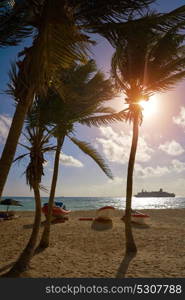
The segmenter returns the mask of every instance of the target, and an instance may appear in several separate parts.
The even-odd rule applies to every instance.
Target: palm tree
[[[7,139],[0,161],[0,167],[1,171],[0,178],[0,198],[1,198],[15,152],[20,134],[22,129],[25,117],[32,103],[36,93],[46,92],[48,86],[56,80],[56,72],[58,67],[69,67],[72,61],[77,60],[84,61],[86,54],[86,47],[89,42],[89,38],[80,31],[80,30],[99,23],[112,19],[117,20],[121,17],[126,17],[135,10],[139,11],[147,6],[156,0],[118,0],[115,5],[110,1],[64,0],[26,0],[18,1],[15,0],[15,4],[11,6],[7,15],[0,20],[0,33],[7,34],[11,45],[12,37],[16,37],[16,44],[20,41],[22,37],[26,37],[32,33],[33,39],[32,47],[23,50],[24,59],[18,63],[19,67],[19,73],[17,86],[16,97],[19,101],[12,122]],[[4,44],[4,37],[0,42]],[[2,11],[4,7],[3,4],[0,9]],[[7,12],[7,1],[5,7]],[[93,14],[88,13],[93,10]],[[56,87],[59,85],[55,81]],[[77,22],[80,26],[76,26]]]
[[[85,122],[86,117],[91,117],[96,113],[113,113],[112,109],[100,106],[102,103],[112,99],[115,94],[110,80],[105,80],[103,75],[100,71],[95,73],[96,69],[95,63],[93,61],[89,61],[86,65],[75,65],[67,71],[61,71],[61,75],[63,84],[64,95],[63,98],[52,89],[48,93],[46,99],[40,99],[38,98],[32,111],[31,123],[36,124],[38,119],[41,124],[44,124],[57,140],[57,146],[55,156],[54,168],[49,201],[47,222],[46,222],[39,248],[46,248],[49,244],[49,238],[51,215],[54,199],[58,175],[60,155],[65,138],[68,138],[85,153],[91,157],[99,166],[108,177],[112,178],[111,172],[100,155],[89,143],[80,141],[70,134],[74,132],[74,127],[76,123]]]
[[[158,15],[151,14],[143,17],[135,21],[134,20],[124,24],[110,24],[99,28],[99,32],[106,37],[115,49],[115,52],[112,59],[112,74],[117,88],[125,94],[125,103],[128,107],[124,110],[125,120],[133,123],[133,134],[129,160],[128,165],[126,197],[125,227],[126,243],[126,253],[136,253],[137,249],[134,240],[131,227],[131,213],[133,182],[133,173],[139,133],[139,126],[142,122],[142,108],[139,101],[143,100],[148,101],[151,95],[158,92],[163,92],[175,86],[177,82],[185,77],[185,50],[183,43],[185,36],[181,30],[184,26],[184,21],[178,22],[173,20],[164,24],[164,20]],[[98,125],[102,124],[101,119],[94,118],[94,120],[89,120],[89,125]],[[105,123],[109,121],[104,118],[103,121]]]
[[[86,55],[86,50],[89,40],[87,36],[81,33],[79,27],[76,25],[72,15],[72,11],[67,4],[67,1],[53,0],[42,1],[40,0],[28,1],[24,1],[26,7],[29,12],[27,26],[32,26],[34,33],[32,46],[23,50],[20,54],[23,58],[22,60],[17,63],[19,69],[15,91],[15,97],[17,104],[15,112],[9,132],[0,161],[0,167],[1,171],[0,178],[0,196],[1,196],[15,152],[18,141],[23,125],[26,114],[31,106],[36,93],[46,93],[49,85],[54,83],[57,89],[57,69],[62,67],[65,68],[75,61],[73,60],[85,61]]]
[[[24,135],[31,146],[27,145],[19,144],[26,149],[26,153],[21,155],[14,160],[15,161],[19,160],[29,155],[30,161],[25,172],[27,184],[30,186],[30,189],[33,189],[35,198],[35,217],[32,232],[29,241],[14,265],[7,273],[2,276],[7,277],[17,277],[24,271],[28,268],[31,259],[34,253],[38,237],[41,219],[41,206],[40,189],[44,187],[41,186],[41,180],[44,173],[43,168],[45,160],[43,155],[47,152],[54,151],[56,147],[49,145],[50,134],[45,134],[44,129],[37,127],[31,129],[27,128],[26,132]]]

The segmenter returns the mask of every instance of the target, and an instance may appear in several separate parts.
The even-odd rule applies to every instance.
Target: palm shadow
[[[3,266],[3,267],[0,268],[0,273],[4,271],[5,271],[11,267],[15,264],[15,260],[14,262],[8,264]],[[0,276],[2,276],[1,274]]]
[[[143,224],[135,223],[132,222],[132,226],[133,228],[142,229],[147,229],[151,227],[147,224]]]
[[[0,273],[1,273],[7,270],[13,266],[16,262],[16,259],[15,261],[5,265],[0,268]],[[34,256],[44,251],[46,249],[44,248],[39,248],[37,247],[34,252],[33,256]],[[4,276],[2,275],[4,274],[0,275],[0,277]],[[29,268],[31,268],[30,266]]]
[[[57,220],[53,220],[50,224],[50,225],[61,224],[59,223],[64,223],[63,219],[55,219]],[[23,228],[26,229],[32,229],[33,227],[33,223],[31,224],[27,224],[23,225]],[[44,222],[43,220],[40,224],[40,227],[43,227],[45,225],[46,221],[45,219]]]
[[[136,253],[133,253],[129,254],[125,254],[125,255],[117,271],[116,278],[125,278],[125,276],[127,272],[129,265],[132,260],[136,255]]]
[[[24,227],[22,228],[27,229],[32,229],[33,228],[33,224],[26,224],[22,226]],[[46,221],[45,220],[41,222],[40,227],[43,227]]]

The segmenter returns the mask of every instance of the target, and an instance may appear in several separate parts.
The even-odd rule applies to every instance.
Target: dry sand
[[[23,274],[23,277],[91,277],[101,277],[114,278],[124,257],[125,245],[124,222],[119,219],[124,213],[120,211],[116,211],[113,221],[113,227],[106,230],[98,230],[92,226],[92,221],[79,221],[78,218],[84,216],[96,216],[96,211],[79,211],[70,213],[69,220],[64,223],[53,224],[51,231],[51,242],[50,247],[40,254],[35,255],[31,263],[31,269]],[[147,221],[148,226],[137,225],[133,225],[133,231],[138,250],[137,256],[131,261],[127,270],[125,277],[185,277],[185,209],[170,209],[168,210],[146,210],[150,217]],[[20,218],[14,220],[4,221],[0,223],[0,273],[3,273],[7,265],[15,261],[29,238],[33,221],[33,212],[19,212]]]

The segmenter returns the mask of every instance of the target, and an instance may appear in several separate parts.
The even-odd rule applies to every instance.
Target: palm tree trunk
[[[40,227],[41,219],[41,204],[40,193],[38,185],[35,185],[34,188],[35,203],[36,205],[35,215],[33,227],[31,235],[27,245],[26,246],[18,259],[11,269],[7,273],[2,276],[4,277],[17,277],[28,268],[31,258],[33,257],[36,246],[37,241]]]
[[[56,187],[58,176],[59,164],[61,149],[64,142],[65,136],[64,136],[57,138],[57,147],[55,155],[55,159],[54,166],[52,181],[51,187],[49,200],[48,205],[48,213],[43,233],[39,244],[38,249],[44,249],[48,247],[49,245],[50,231],[51,219],[52,215],[52,211],[54,200]]]
[[[137,252],[137,248],[134,241],[131,224],[131,207],[132,201],[133,181],[133,173],[136,153],[138,141],[139,127],[139,118],[137,112],[136,114],[133,121],[133,133],[132,142],[129,160],[128,166],[127,179],[126,201],[125,222],[125,228],[126,248],[126,253],[129,254],[134,252],[136,253]]]
[[[8,175],[14,156],[23,125],[24,123],[25,117],[31,104],[33,100],[34,94],[33,90],[30,90],[27,95],[23,101],[20,100],[17,105],[9,132],[0,161],[0,198],[1,198],[3,191]]]

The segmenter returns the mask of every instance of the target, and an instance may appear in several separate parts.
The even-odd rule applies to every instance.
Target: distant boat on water
[[[175,194],[174,193],[170,193],[163,191],[162,187],[159,191],[145,191],[143,190],[135,195],[135,197],[175,197]]]

